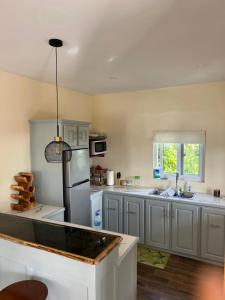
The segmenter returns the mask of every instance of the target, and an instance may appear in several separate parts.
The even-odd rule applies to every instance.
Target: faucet
[[[176,191],[176,195],[178,195],[179,194],[178,187],[179,173],[180,172],[176,172],[176,185],[175,189]]]

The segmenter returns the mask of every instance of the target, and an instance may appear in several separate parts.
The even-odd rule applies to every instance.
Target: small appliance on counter
[[[95,134],[90,134],[89,139],[89,145],[90,153],[90,157],[96,156],[100,156],[104,157],[104,156],[107,151],[107,147],[106,136]]]
[[[103,168],[99,165],[95,166],[92,166],[90,170],[90,172],[91,184],[94,185],[99,186],[104,185],[106,184],[107,170],[106,168]]]

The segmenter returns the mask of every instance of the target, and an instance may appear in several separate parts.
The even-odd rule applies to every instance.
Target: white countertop
[[[66,209],[63,207],[59,207],[55,206],[45,205],[37,203],[35,207],[35,208],[23,212],[14,210],[12,210],[9,205],[9,207],[3,208],[0,207],[0,212],[2,213],[6,213],[19,216],[31,218],[38,219],[44,218],[49,215],[55,213],[63,212]]]
[[[140,187],[140,188],[127,187],[113,186],[92,186],[91,188],[92,192],[95,191],[101,191],[126,194],[124,195],[129,196],[137,196],[149,199],[168,200],[174,202],[184,203],[189,204],[194,204],[202,206],[206,206],[218,208],[225,208],[225,199],[223,198],[218,198],[208,194],[200,193],[195,193],[193,197],[193,198],[190,199],[177,197],[168,197],[157,195],[152,195],[153,188],[149,187],[149,188]]]
[[[13,210],[9,207],[4,209],[0,207],[0,212],[19,216],[28,218],[35,219],[52,223],[59,224],[67,225],[73,227],[96,231],[94,228],[71,223],[67,222],[63,222],[52,220],[45,218],[49,215],[56,213],[58,213],[65,210],[65,208],[63,207],[59,207],[40,204],[37,204],[35,208],[28,211],[22,212]],[[123,239],[119,245],[119,256],[118,265],[120,264],[123,259],[129,252],[133,247],[134,245],[138,243],[138,238],[136,237],[122,234],[108,231],[104,230],[99,231],[104,232],[113,235],[121,236]]]

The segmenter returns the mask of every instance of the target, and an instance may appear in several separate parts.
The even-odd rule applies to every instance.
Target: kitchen
[[[10,9],[7,1],[2,1],[1,34],[7,41],[1,45],[0,67],[1,127],[2,146],[0,150],[2,158],[1,173],[1,212],[8,212],[12,201],[10,185],[14,184],[13,177],[20,172],[33,172],[37,207],[24,213],[10,212],[11,217],[16,214],[33,219],[32,210],[38,222],[48,215],[48,222],[60,224],[63,220],[63,185],[54,179],[59,167],[58,163],[36,162],[31,155],[44,158],[45,147],[52,141],[56,133],[55,55],[47,43],[49,38],[61,37],[65,44],[58,52],[59,96],[59,109],[60,135],[64,138],[63,126],[72,124],[77,128],[84,126],[92,133],[98,133],[107,137],[107,154],[89,158],[89,166],[100,166],[113,170],[116,184],[116,173],[121,172],[121,179],[132,181],[134,176],[139,176],[141,181],[137,186],[98,186],[92,189],[99,190],[102,197],[103,229],[124,239],[131,235],[131,247],[121,254],[134,253],[138,236],[140,244],[171,254],[165,273],[179,256],[181,266],[200,265],[201,261],[219,266],[223,266],[225,208],[223,196],[225,192],[224,182],[225,144],[224,135],[225,121],[225,81],[223,60],[224,46],[218,33],[224,29],[223,4],[218,2],[213,8],[210,2],[185,4],[171,3],[167,6],[161,2],[126,3],[113,7],[109,3],[90,5],[94,11],[84,10],[81,3],[77,1],[76,13],[71,11],[71,3],[58,3],[54,9],[40,1],[39,3],[22,1],[21,7],[15,3]],[[176,186],[174,169],[172,177],[166,179],[162,171],[159,178],[154,178],[154,170],[159,166],[156,157],[154,144],[164,144],[169,143],[162,136],[169,132],[175,144],[186,145],[177,132],[188,135],[187,145],[196,133],[197,145],[204,145],[204,152],[198,165],[202,178],[198,180],[182,179],[182,160],[177,160],[178,184],[182,190],[191,190],[195,195],[190,199],[151,195],[153,188],[164,189]],[[157,292],[156,281],[152,274],[166,275],[161,271],[139,263],[137,277],[138,285],[138,299],[144,299]],[[188,279],[183,274],[182,281],[184,293],[170,289],[165,279],[160,282],[161,297],[191,297],[192,293],[188,291]],[[121,261],[118,244],[108,255],[114,255],[114,265]],[[34,126],[43,123],[40,136],[43,140],[35,139]],[[107,40],[109,28],[113,33],[114,45],[120,45],[120,51]],[[150,17],[161,24],[154,32],[151,28]],[[1,241],[6,246],[4,256],[17,246]],[[179,43],[172,43],[167,39],[158,39],[159,35],[170,37],[173,41],[179,38]],[[47,135],[47,121],[52,119],[52,131]],[[109,19],[113,11],[119,24]],[[41,171],[50,176],[49,181],[40,176]],[[213,197],[214,190],[219,190],[222,197]],[[13,20],[10,29],[5,26],[9,18]],[[187,40],[183,32],[190,37],[191,48],[187,44]],[[181,15],[189,26],[179,23]],[[32,39],[27,27],[26,22],[32,27]],[[79,31],[72,18],[80,21]],[[52,167],[51,176],[46,169],[48,165]],[[89,147],[88,137],[82,147]],[[98,27],[87,26],[86,20]],[[211,14],[218,22],[206,17]],[[21,38],[20,32],[26,32],[25,38]],[[205,53],[204,49],[211,49],[211,54]],[[68,31],[71,27],[76,31],[72,34]],[[89,40],[76,40],[81,36]],[[53,290],[48,286],[50,298]],[[176,150],[177,157],[181,157],[180,152]],[[17,49],[12,41],[17,41]],[[178,33],[173,29],[180,27]],[[23,251],[32,251],[26,247]],[[57,260],[51,258],[54,265]],[[168,49],[167,54],[161,49]],[[166,26],[162,20],[168,21]],[[92,51],[88,52],[89,44]],[[201,14],[202,8],[206,14]],[[133,289],[137,288],[134,282]]]

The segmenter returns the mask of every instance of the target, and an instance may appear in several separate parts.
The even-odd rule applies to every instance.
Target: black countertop
[[[100,232],[73,227],[66,225],[61,225],[12,215],[0,213],[0,237],[24,244],[51,252],[88,262],[94,264],[98,263],[102,259],[116,246],[117,246],[122,239],[121,237]]]

